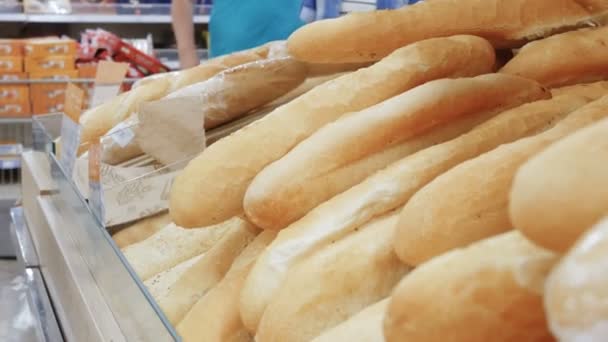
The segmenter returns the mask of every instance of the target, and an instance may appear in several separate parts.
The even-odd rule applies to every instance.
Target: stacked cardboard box
[[[27,75],[24,71],[23,42],[19,40],[0,40],[0,116],[20,117],[29,116],[30,114],[29,88],[27,84],[9,84],[5,82],[19,82],[27,79]]]

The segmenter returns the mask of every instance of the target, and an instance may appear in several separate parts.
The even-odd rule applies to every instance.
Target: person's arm
[[[181,68],[184,69],[198,65],[200,62],[196,50],[196,46],[194,38],[194,28],[192,4],[191,0],[173,0],[171,4],[172,25],[176,39]]]

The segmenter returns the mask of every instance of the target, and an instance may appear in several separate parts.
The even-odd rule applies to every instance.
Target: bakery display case
[[[175,332],[113,242],[107,231],[92,212],[90,207],[66,173],[53,151],[54,143],[60,132],[62,115],[48,115],[34,118],[35,150],[23,155],[24,173],[23,197],[24,215],[33,243],[37,252],[41,272],[57,312],[57,318],[67,340],[80,341],[172,341],[179,340]]]

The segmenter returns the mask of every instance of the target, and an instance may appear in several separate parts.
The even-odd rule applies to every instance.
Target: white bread
[[[129,133],[133,134],[133,129],[137,126],[139,122],[137,114],[133,114],[113,127],[100,139],[101,149],[101,162],[111,165],[116,165],[139,156],[143,154],[143,152],[135,140],[134,138],[127,142],[122,139],[121,138]]]
[[[175,280],[170,289],[161,297],[156,297],[159,306],[169,321],[176,326],[190,310],[194,304],[219,282],[225,275],[237,257],[247,248],[258,232],[250,225],[235,225],[230,228],[197,262],[193,264]]]
[[[509,194],[515,174],[522,164],[554,142],[580,129],[608,116],[608,97],[588,104],[578,109],[574,105],[569,108],[572,112],[545,132],[507,144],[458,165],[436,178],[413,196],[405,206],[401,214],[395,240],[395,246],[401,260],[412,265],[418,265],[433,257],[455,248],[465,246],[475,241],[507,231],[517,226],[517,222],[512,223],[509,217]],[[543,176],[549,170],[557,170],[543,168]],[[557,206],[551,206],[551,210],[547,211],[553,213]],[[541,214],[536,210],[534,218]],[[580,101],[579,106],[585,103]]]
[[[180,263],[173,267],[155,275],[144,282],[144,284],[153,298],[158,302],[165,297],[169,293],[176,282],[195,264],[205,255],[201,254]]]
[[[359,183],[369,176],[390,164],[416,152],[436,144],[450,140],[468,131],[480,123],[495,115],[495,112],[484,112],[465,116],[454,121],[440,125],[422,134],[418,135],[353,162],[333,169],[325,173],[321,176],[306,180],[306,194],[298,197],[298,206],[286,206],[285,211],[281,211],[283,216],[276,215],[263,227],[269,229],[280,229],[302,217],[316,206]]]
[[[608,217],[601,221],[584,234],[561,259],[558,265],[553,269],[546,282],[544,304],[550,328],[555,337],[561,341],[603,341],[608,335],[607,293],[608,274],[606,266],[606,261],[608,257]]]
[[[542,303],[542,291],[545,278],[557,259],[555,255],[532,244],[517,232],[511,232],[478,242],[464,249],[457,249],[437,257],[415,269],[403,279],[393,292],[384,321],[384,334],[388,342],[414,341],[437,342],[449,342],[554,341],[547,328]]]
[[[251,273],[243,290],[242,300],[247,311],[242,313],[246,325],[254,331],[267,305],[282,283],[286,272],[293,265],[327,244],[348,234],[374,217],[380,215],[405,204],[412,195],[431,180],[455,165],[492,149],[499,145],[533,133],[547,126],[554,120],[564,115],[560,108],[567,100],[540,101],[504,112],[477,127],[467,134],[448,142],[426,149],[395,163],[341,194],[322,204],[301,219],[282,231],[277,238],[259,259]]]
[[[369,306],[347,320],[332,328],[325,331],[319,336],[313,339],[312,342],[338,342],[342,341],[353,342],[380,342],[384,341],[383,330],[383,320],[388,307],[389,299],[385,299]]]
[[[608,94],[608,81],[602,81],[598,82],[590,83],[585,83],[551,89],[552,96],[554,97],[566,94],[574,95],[583,96],[587,97],[591,99],[597,99]]]
[[[172,223],[167,226],[155,234],[140,242],[127,247],[122,251],[125,257],[138,276],[144,281],[159,273],[195,256],[203,253],[210,249],[215,243],[221,239],[224,234],[235,227],[249,226],[248,222],[236,217],[212,227],[207,227],[203,229],[186,230]]]
[[[137,243],[146,239],[171,223],[169,215],[165,211],[165,213],[158,214],[151,217],[145,218],[119,231],[112,235],[112,239],[121,250],[130,245]]]
[[[97,107],[88,110],[80,116],[81,131],[80,142],[80,154],[88,149],[89,144],[93,143],[115,126],[127,118],[136,110],[140,103],[159,99],[166,94],[169,88],[169,82],[165,79],[160,79],[122,94],[107,102]]]
[[[176,327],[179,334],[185,341],[220,342],[252,341],[252,337],[241,321],[239,309],[239,294],[245,278],[257,257],[276,235],[276,232],[266,231],[258,235],[237,258],[224,278],[198,301]]]
[[[256,333],[256,340],[267,342],[303,342],[308,341],[349,318],[364,308],[389,295],[394,286],[410,268],[398,260],[391,248],[393,232],[397,217],[394,212],[377,219],[364,226],[358,231],[317,252],[290,270],[283,285],[266,309]]]
[[[533,79],[548,87],[555,87],[602,80],[608,78],[608,28],[604,27],[593,29],[586,29],[560,34],[538,41],[530,43],[523,47],[515,57],[501,69],[499,73],[505,73]]]
[[[181,71],[176,75],[170,79],[171,83],[168,93],[172,92],[190,85],[203,81],[212,77],[223,70],[239,65],[267,58],[269,50],[269,43],[261,46],[246,50],[240,51],[226,55],[210,59],[197,66]]]
[[[255,224],[264,229],[281,229],[303,216],[312,208],[358,182],[358,178],[335,193],[328,193],[329,187],[317,191],[308,184],[317,181],[333,171],[372,155],[392,145],[400,143],[443,123],[450,122],[458,118],[478,113],[510,108],[538,98],[544,91],[537,83],[523,78],[494,74],[489,74],[472,78],[442,79],[429,82],[365,110],[347,115],[325,126],[295,147],[281,159],[269,165],[255,177],[245,195],[243,204],[246,215]]]
[[[303,61],[321,63],[336,63],[370,61],[384,57],[396,49],[424,39],[449,36],[457,34],[470,34],[488,38],[497,48],[508,48],[520,46],[525,41],[545,36],[555,31],[576,26],[587,20],[590,12],[572,0],[435,0],[421,2],[398,10],[386,11],[377,11],[350,14],[340,18],[320,21],[304,26],[291,35],[288,40],[289,54]]]
[[[280,58],[260,60],[240,65],[223,71],[208,80],[190,85],[167,95],[166,99],[194,96],[202,96],[203,106],[201,114],[205,122],[204,126],[207,130],[239,117],[250,111],[274,100],[294,89],[305,80],[307,72],[305,64],[296,61],[291,57]]]
[[[154,74],[147,76],[136,81],[132,84],[131,89],[137,88],[144,85],[163,78],[169,80],[169,82],[173,82],[172,81],[181,71],[173,71],[171,72],[170,72]]]
[[[608,213],[608,119],[604,119],[555,143],[523,165],[517,173],[511,190],[510,217],[514,225],[528,238],[541,246],[560,252],[566,252],[586,229]],[[608,96],[598,101],[595,109],[604,117],[608,116]]]
[[[494,52],[489,44],[479,37],[460,37],[429,40],[400,49],[376,64],[330,81],[319,86],[287,104],[280,107],[264,118],[211,145],[196,158],[177,176],[173,185],[170,201],[170,212],[174,221],[181,226],[192,227],[219,222],[240,212],[244,194],[254,176],[268,164],[280,158],[298,143],[326,124],[349,112],[364,109],[430,80],[448,76],[487,72],[494,62]]]

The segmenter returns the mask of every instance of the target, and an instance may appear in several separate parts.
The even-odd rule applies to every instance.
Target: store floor
[[[22,273],[23,270],[16,260],[0,260],[0,341],[7,342],[23,342],[38,341],[36,333],[34,316],[31,313],[27,298],[27,292],[25,279]]]

